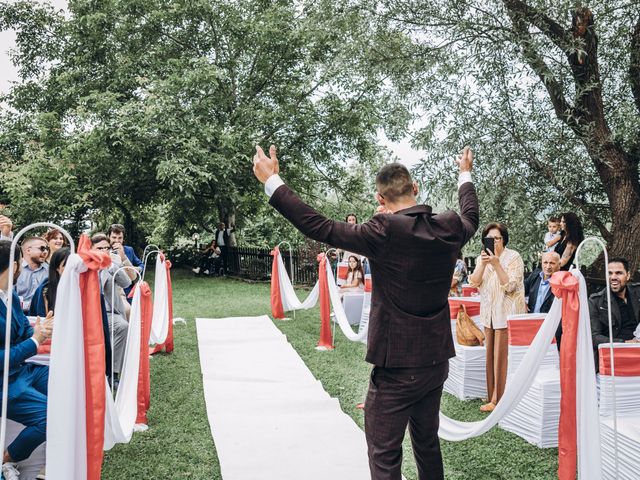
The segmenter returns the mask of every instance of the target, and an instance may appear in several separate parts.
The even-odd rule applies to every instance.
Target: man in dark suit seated
[[[48,367],[24,362],[30,357],[36,354],[39,345],[51,337],[53,322],[52,314],[36,323],[35,328],[31,327],[20,306],[19,298],[13,290],[13,285],[9,285],[9,269],[13,268],[15,282],[20,272],[20,249],[16,248],[14,264],[10,266],[11,241],[0,240],[0,393],[2,388],[5,355],[9,353],[9,373],[7,418],[26,426],[3,453],[2,472],[5,478],[18,478],[17,463],[28,458],[35,449],[46,440],[47,395],[48,381]],[[10,352],[5,351],[5,333],[9,295],[13,295],[12,308]]]
[[[528,313],[549,313],[554,298],[549,281],[552,275],[560,269],[560,256],[554,251],[542,253],[541,264],[543,268],[534,270],[529,276],[525,282],[525,295],[528,295]],[[557,347],[560,349],[560,345],[562,332],[562,327],[561,323],[558,327],[556,334]]]
[[[461,216],[452,211],[434,215],[430,206],[416,204],[417,184],[413,182],[407,169],[401,164],[388,164],[376,176],[376,198],[382,212],[361,225],[330,220],[303,203],[278,175],[279,167],[273,145],[267,157],[259,146],[254,161],[254,174],[265,186],[265,191],[270,198],[269,203],[305,235],[315,240],[367,257],[376,283],[372,296],[366,360],[373,365],[365,407],[365,430],[368,446],[371,475],[374,480],[401,479],[402,442],[408,424],[420,479],[443,479],[444,475],[438,435],[440,402],[443,386],[448,374],[448,359],[455,355],[450,325],[448,294],[458,252],[477,230],[479,219],[478,200],[471,179],[473,154],[467,147],[458,161],[460,174],[458,191]]]
[[[609,330],[607,293],[606,288],[590,296],[589,301],[589,309],[596,370],[599,370],[598,348],[599,344],[612,342],[617,343],[635,343],[639,341],[635,334],[640,324],[640,285],[629,283],[631,278],[628,259],[615,257],[608,260],[608,273],[610,286],[612,329],[613,337],[610,341]]]

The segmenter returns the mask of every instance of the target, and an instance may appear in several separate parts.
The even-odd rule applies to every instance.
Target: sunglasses
[[[45,252],[50,250],[48,246],[42,246],[38,247],[29,247],[38,250],[42,251],[40,252]]]

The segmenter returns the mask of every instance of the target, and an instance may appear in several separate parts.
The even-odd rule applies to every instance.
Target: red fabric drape
[[[167,353],[171,353],[174,349],[173,326],[173,312],[172,291],[172,287],[170,271],[172,265],[170,261],[166,260],[165,262],[168,288],[168,304],[169,320],[167,337],[164,343],[156,345],[150,349],[150,354],[154,354],[162,351],[163,350]]]
[[[464,304],[466,308],[467,314],[472,317],[475,316],[480,315],[480,302],[461,300],[450,299],[448,299],[450,311],[450,319],[456,319],[462,304]]]
[[[84,337],[84,357],[86,405],[87,480],[93,480],[100,479],[103,456],[105,409],[105,378],[106,374],[105,361],[105,344],[100,296],[100,286],[98,270],[106,268],[112,263],[108,254],[102,252],[90,250],[90,241],[87,236],[82,235],[79,242],[78,253],[89,270],[80,275],[80,283]]]
[[[273,256],[271,279],[271,305],[272,315],[274,319],[284,319],[285,316],[282,303],[279,279],[277,258],[280,253],[278,247],[275,247],[270,254]]]
[[[508,344],[514,346],[529,346],[533,341],[544,321],[544,317],[537,319],[515,320],[508,320]],[[556,343],[556,340],[554,336],[551,343]]]
[[[334,348],[331,334],[330,315],[331,310],[329,293],[328,288],[328,281],[326,269],[326,262],[327,260],[325,254],[318,255],[319,267],[319,292],[320,314],[321,322],[320,335],[320,339],[318,343],[318,347],[324,347],[330,349]]]
[[[550,280],[552,291],[555,296],[562,299],[562,324],[563,332],[560,355],[561,402],[558,441],[559,446],[558,451],[559,460],[558,473],[559,480],[575,480],[577,465],[577,425],[576,402],[576,360],[577,338],[580,305],[578,293],[579,287],[579,282],[572,274],[566,271],[561,271],[553,274]]]
[[[151,290],[149,286],[146,282],[142,282],[135,287],[141,289],[141,329],[140,352],[140,361],[138,381],[138,404],[136,424],[148,424],[146,414],[150,405],[150,380],[149,357],[149,345],[153,308],[151,297]]]
[[[640,376],[640,348],[617,348],[614,345],[615,373],[615,377],[636,377]],[[611,376],[611,368],[610,351],[608,347],[599,350],[599,371],[601,376],[604,375]]]

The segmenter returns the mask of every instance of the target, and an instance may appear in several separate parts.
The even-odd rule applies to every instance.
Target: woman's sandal
[[[490,402],[486,404],[481,406],[480,409],[481,412],[486,412],[484,413],[492,412],[496,407],[496,405],[494,403]]]

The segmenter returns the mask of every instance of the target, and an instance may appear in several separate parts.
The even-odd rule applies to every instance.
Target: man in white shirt
[[[234,232],[235,230],[234,226],[229,226],[231,227],[227,229],[224,222],[220,222],[215,232],[215,238],[217,246],[220,250],[223,263],[223,270],[225,275],[227,274],[228,266],[228,248],[230,245],[230,234]]]

